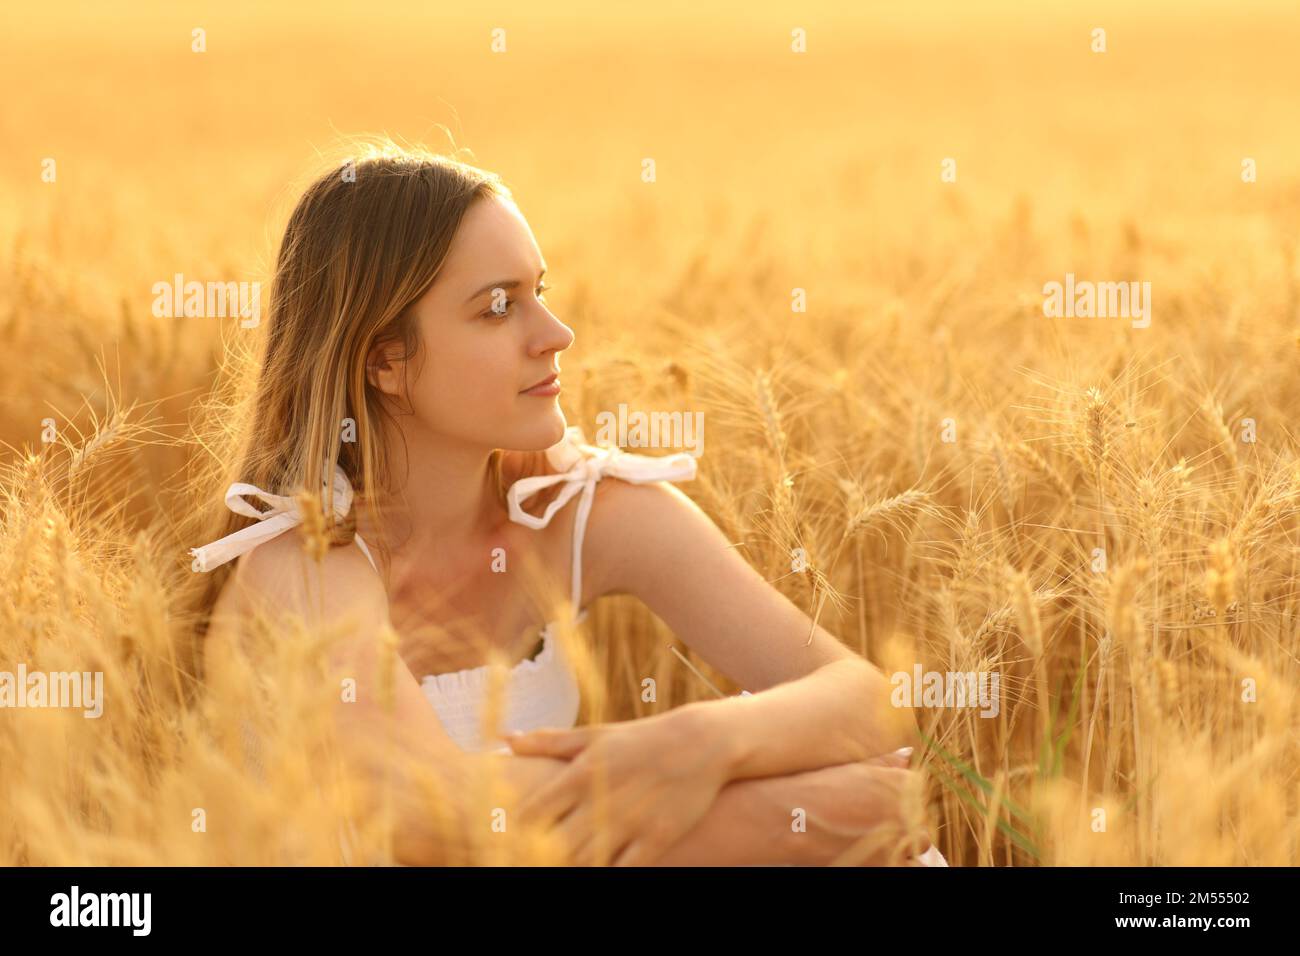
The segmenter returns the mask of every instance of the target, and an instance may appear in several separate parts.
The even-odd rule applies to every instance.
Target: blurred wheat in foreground
[[[1108,6],[1112,53],[1090,54],[1087,27],[1064,14],[913,29],[900,18],[812,31],[817,52],[791,67],[787,24],[761,20],[783,46],[773,53],[762,33],[682,34],[632,49],[613,25],[604,47],[627,59],[626,78],[596,85],[597,53],[549,50],[554,30],[487,69],[459,33],[323,13],[312,56],[414,76],[433,59],[449,65],[439,90],[475,126],[466,137],[516,188],[551,267],[552,307],[575,331],[561,406],[591,434],[597,413],[620,407],[704,412],[708,451],[687,491],[774,586],[883,671],[999,672],[1002,700],[996,718],[956,707],[919,709],[928,824],[951,865],[1295,865],[1300,862],[1300,390],[1297,135],[1292,116],[1297,25],[1262,8],[1222,26]],[[104,716],[53,709],[0,710],[0,865],[388,863],[392,807],[382,786],[362,788],[338,755],[326,717],[339,687],[323,663],[331,635],[267,621],[251,651],[202,674],[192,601],[192,517],[219,505],[229,423],[247,394],[264,329],[149,315],[149,284],[176,274],[255,279],[270,255],[257,242],[303,144],[327,141],[331,129],[376,127],[375,97],[330,74],[303,88],[282,81],[302,66],[278,57],[287,25],[231,23],[248,60],[207,59],[226,91],[215,100],[186,43],[171,54],[163,7],[130,33],[138,58],[61,23],[42,42],[95,67],[147,115],[188,115],[201,95],[207,125],[171,130],[147,151],[117,106],[100,111],[78,84],[47,82],[34,45],[15,41],[0,78],[34,93],[0,124],[14,204],[0,204],[0,670],[104,672]],[[698,674],[673,655],[660,622],[629,598],[602,600],[577,641],[585,721],[630,719],[738,689],[681,646]],[[1152,325],[1044,317],[1039,289],[1063,275],[1152,282]],[[462,793],[441,793],[428,779],[426,806],[449,863],[554,862],[557,848],[533,834],[504,842],[461,816]],[[386,115],[426,115],[428,92],[387,85]],[[725,112],[706,100],[724,76],[753,76],[755,90],[729,89]],[[41,184],[31,156],[59,153],[59,184]],[[636,165],[649,149],[661,157],[661,183],[639,183]],[[556,102],[562,136],[537,119],[536,102]],[[1241,182],[1238,155],[1260,155],[1259,182]],[[235,155],[208,149],[225,131],[249,147]],[[938,161],[957,152],[959,179],[942,184]],[[808,313],[790,311],[794,288],[808,290]],[[643,678],[656,679],[658,702],[641,702]],[[256,760],[245,753],[244,721],[256,731]],[[504,96],[527,81],[537,98]]]

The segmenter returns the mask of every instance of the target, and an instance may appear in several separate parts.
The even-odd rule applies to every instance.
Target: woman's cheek
[[[472,392],[474,387],[473,376],[467,372],[465,367],[452,364],[444,364],[435,369],[431,369],[425,382],[426,386],[420,390],[420,412],[423,419],[439,430],[444,430],[463,417],[465,410],[476,399]]]
[[[457,396],[447,404],[460,408],[462,414],[478,418],[489,414],[493,419],[514,413],[518,390],[516,375],[510,370],[499,368],[485,361],[467,364],[457,377]]]

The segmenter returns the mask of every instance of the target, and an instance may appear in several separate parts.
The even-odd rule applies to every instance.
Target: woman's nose
[[[542,346],[541,351],[564,350],[570,347],[575,340],[575,335],[572,329],[552,314],[549,309],[545,309],[546,319],[546,330],[542,337]]]

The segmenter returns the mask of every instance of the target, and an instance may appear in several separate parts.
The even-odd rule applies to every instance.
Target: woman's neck
[[[368,543],[381,529],[393,553],[415,557],[453,553],[494,535],[506,518],[490,466],[492,450],[442,442],[436,449],[427,443],[409,442],[404,450],[400,441],[392,458],[392,479],[399,486],[374,496],[383,529],[374,528],[368,506],[370,497],[362,493],[356,503],[357,531]]]

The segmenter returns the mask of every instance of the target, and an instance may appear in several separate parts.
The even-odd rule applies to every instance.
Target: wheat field
[[[925,819],[952,866],[1294,865],[1300,862],[1299,402],[1299,19],[1285,3],[982,5],[662,4],[619,11],[600,3],[497,4],[485,12],[430,5],[134,3],[123,9],[57,2],[5,6],[0,78],[11,91],[0,117],[0,669],[103,671],[107,706],[96,721],[55,709],[0,710],[0,865],[334,864],[353,789],[320,778],[311,755],[328,742],[320,634],[276,634],[257,663],[198,680],[187,519],[221,503],[210,477],[264,328],[224,318],[156,318],[151,287],[178,274],[265,283],[295,191],[342,135],[368,132],[467,156],[511,185],[548,261],[551,307],[575,332],[562,408],[591,435],[600,411],[629,407],[703,412],[708,436],[697,479],[683,486],[768,580],[883,671],[999,672],[1003,698],[995,718],[951,706],[920,709]],[[664,626],[632,599],[601,601],[585,634],[583,721],[631,719],[715,693],[673,652]],[[1149,322],[1045,314],[1044,286],[1067,278],[1150,284]],[[270,746],[265,779],[244,771],[235,755],[238,716],[257,713]],[[544,841],[511,858],[481,838],[448,854],[448,862],[550,861]],[[383,859],[386,818],[377,815],[358,834],[364,853]],[[739,690],[680,645],[700,675],[733,694]],[[659,702],[641,702],[642,677],[657,679]]]

